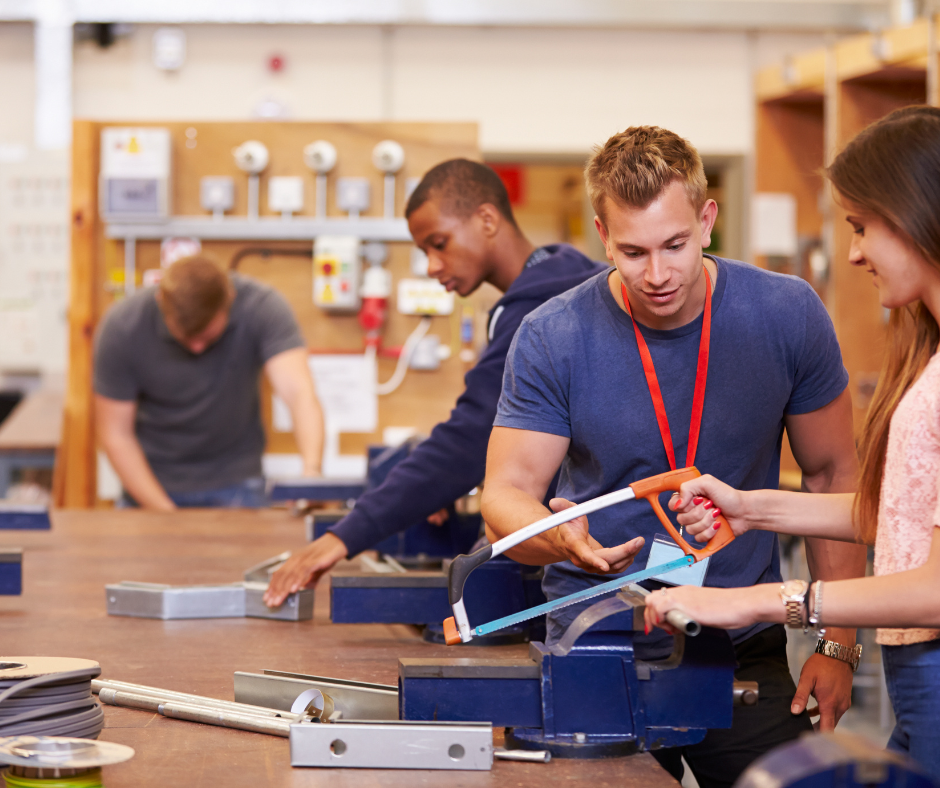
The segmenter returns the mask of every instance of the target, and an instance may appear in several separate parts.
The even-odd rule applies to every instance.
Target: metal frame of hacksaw
[[[552,528],[607,507],[637,498],[646,498],[669,533],[685,554],[685,558],[613,580],[606,584],[558,599],[528,611],[536,615],[606,592],[660,573],[688,565],[712,555],[735,538],[725,517],[718,515],[719,530],[702,549],[693,549],[680,535],[664,513],[657,497],[662,492],[679,489],[682,483],[701,476],[695,466],[671,471],[633,483],[622,489],[600,496],[537,521],[469,555],[458,556],[450,565],[448,575],[449,600],[454,616],[444,622],[447,643],[468,642],[474,638],[463,600],[463,591],[467,578],[478,566],[524,542]],[[672,617],[678,621],[683,616],[679,614]]]

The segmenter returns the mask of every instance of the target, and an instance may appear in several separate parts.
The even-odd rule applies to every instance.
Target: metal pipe
[[[697,636],[701,630],[701,625],[683,612],[673,609],[666,614],[666,621],[677,630],[689,636]]]
[[[531,762],[548,763],[551,759],[551,753],[548,751],[533,751],[517,749],[518,750],[509,750],[500,747],[494,749],[493,754],[495,759],[505,760]]]
[[[292,714],[290,718],[280,718],[227,708],[202,705],[158,698],[110,689],[102,689],[99,693],[99,697],[104,704],[154,712],[166,717],[285,737],[289,736],[290,725],[298,721]]]
[[[110,688],[105,688],[99,691],[99,699],[105,704],[150,711],[160,713],[160,707],[167,703],[175,704],[180,703],[191,707],[227,713],[233,713],[263,720],[280,719],[290,723],[302,720],[304,715],[297,715],[281,712],[276,716],[267,710],[255,710],[255,707],[245,706],[240,708],[236,706],[216,705],[201,702],[197,699],[187,701],[179,698],[166,698],[153,695],[141,694]]]
[[[287,718],[291,714],[282,710],[223,700],[124,682],[114,681],[92,680],[92,691],[99,694],[103,702],[110,702],[100,695],[103,690],[112,690],[131,696],[144,697],[157,700],[187,703],[200,706],[208,706],[246,713],[252,713],[258,716],[281,718]]]
[[[163,716],[171,718],[284,737],[289,737],[291,721],[253,716],[220,709],[215,709],[174,702],[161,704],[159,711]]]
[[[395,190],[396,180],[395,175],[389,173],[384,176],[384,209],[383,214],[385,218],[393,218],[395,205]]]
[[[316,218],[326,218],[327,212],[327,175],[324,173],[318,173],[316,177]]]
[[[247,211],[249,220],[256,220],[259,218],[260,184],[260,176],[256,173],[248,175]]]

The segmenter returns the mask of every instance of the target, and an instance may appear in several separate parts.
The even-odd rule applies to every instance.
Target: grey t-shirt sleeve
[[[107,398],[124,401],[134,401],[139,398],[140,388],[132,360],[130,344],[132,344],[131,332],[120,323],[120,305],[111,310],[105,317],[99,327],[95,337],[93,385],[95,393]]]
[[[256,330],[257,346],[261,364],[265,363],[275,355],[288,350],[305,347],[305,342],[289,304],[281,295],[272,289],[266,289],[252,309],[252,320]]]
[[[798,415],[808,413],[828,405],[842,393],[848,385],[849,377],[844,365],[832,321],[820,299],[807,283],[804,294],[804,332],[802,346],[797,357],[793,389],[786,408],[787,414]]]
[[[559,351],[554,359],[534,324],[526,318],[521,325],[514,338],[507,357],[503,380],[503,387],[497,410],[494,426],[508,427],[552,434],[571,438],[571,427],[567,393],[567,377],[559,371],[564,362]]]

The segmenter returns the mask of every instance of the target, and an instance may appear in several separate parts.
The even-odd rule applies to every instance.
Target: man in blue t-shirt
[[[847,377],[831,322],[818,298],[806,282],[704,254],[717,213],[716,202],[706,199],[705,175],[696,149],[674,133],[654,127],[636,127],[612,137],[589,162],[586,177],[598,231],[614,268],[547,302],[524,319],[508,354],[502,394],[488,451],[483,513],[493,541],[549,514],[541,502],[554,475],[560,469],[555,511],[621,488],[634,481],[691,464],[739,489],[777,488],[784,427],[809,492],[853,491],[857,469]],[[850,704],[852,669],[844,662],[818,654],[808,659],[796,688],[787,669],[784,627],[764,624],[731,633],[739,665],[736,678],[760,682],[759,706],[735,709],[732,729],[711,731],[700,745],[653,753],[679,780],[683,754],[703,788],[731,785],[748,764],[764,752],[812,728],[805,710],[810,693],[817,698],[823,729],[831,729]],[[666,533],[646,502],[632,501],[600,511],[525,542],[507,553],[521,563],[546,565],[544,589],[551,600],[603,581],[603,576],[645,567],[653,549],[653,565],[667,561],[653,539]],[[703,583],[723,587],[780,581],[778,541],[771,532],[750,532],[711,558]],[[807,539],[807,554],[812,575],[825,579],[864,574],[864,547]],[[561,609],[549,619],[549,639],[556,639],[586,605]],[[637,648],[652,657],[663,647],[662,635],[655,633]],[[830,629],[827,638],[854,645],[855,631]]]

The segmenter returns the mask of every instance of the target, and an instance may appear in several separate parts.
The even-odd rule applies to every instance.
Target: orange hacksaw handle
[[[693,548],[682,537],[664,511],[659,501],[658,494],[668,491],[678,491],[681,484],[701,476],[700,472],[693,466],[667,472],[635,482],[629,485],[637,497],[647,499],[657,516],[672,538],[685,554],[693,556],[696,562],[712,555],[734,540],[735,536],[727,520],[721,514],[715,519],[719,526],[718,531],[709,540],[703,548]]]

